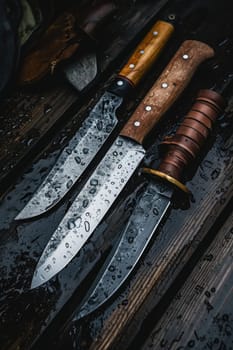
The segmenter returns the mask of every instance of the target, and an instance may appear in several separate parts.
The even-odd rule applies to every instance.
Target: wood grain
[[[172,59],[162,73],[133,114],[128,122],[122,130],[121,135],[132,139],[139,143],[142,143],[147,135],[171,106],[187,86],[198,67],[204,60],[213,57],[215,51],[209,46],[203,42],[192,40],[186,40],[180,47]]]
[[[233,302],[232,293],[233,271],[232,267],[233,259],[233,214],[231,214],[219,232],[217,236],[196,266],[191,275],[189,276],[181,290],[175,295],[172,303],[160,321],[156,324],[142,349],[164,349],[164,347],[171,349],[202,348],[211,348],[215,343],[216,347],[221,344],[223,348],[230,348],[232,344],[232,327],[233,317],[232,312]]]
[[[119,73],[119,77],[127,78],[134,86],[138,85],[142,78],[149,70],[165,46],[174,31],[173,25],[167,22],[163,21],[157,21],[142,41],[137,47],[132,55],[128,61]]]

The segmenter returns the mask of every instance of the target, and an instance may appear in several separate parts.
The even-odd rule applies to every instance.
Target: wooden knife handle
[[[164,114],[179,96],[188,84],[197,68],[203,61],[214,56],[214,50],[206,44],[202,42],[194,40],[185,40],[155,83],[144,98],[120,133],[123,136],[129,137],[139,143],[143,143],[143,141],[147,135],[159,121]]]
[[[159,55],[174,31],[174,27],[171,23],[159,20],[155,23],[151,29],[137,47],[134,52],[119,73],[118,78],[122,79],[126,79],[135,87],[139,83],[142,78],[149,70]]]

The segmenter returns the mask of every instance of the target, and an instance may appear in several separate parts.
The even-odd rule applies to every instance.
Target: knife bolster
[[[129,96],[133,93],[134,89],[134,85],[131,82],[131,81],[124,77],[122,77],[119,75],[118,75],[107,89],[108,91],[117,95],[124,98]]]

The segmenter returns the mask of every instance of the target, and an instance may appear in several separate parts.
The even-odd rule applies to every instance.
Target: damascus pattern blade
[[[34,288],[50,279],[67,265],[83,246],[109,209],[130,178],[144,156],[145,152],[142,146],[130,140],[123,137],[118,137],[112,146],[98,166],[78,196],[74,201],[51,238],[44,251],[39,261],[34,274],[31,287]]]
[[[125,228],[119,243],[117,243],[117,247],[106,266],[101,278],[99,280],[90,296],[81,309],[77,317],[77,318],[81,318],[92,312],[108,300],[120,287],[131,273],[140,258],[148,245],[152,237],[170,205],[170,200],[173,190],[164,184],[160,183],[150,182],[135,207],[126,227]]]
[[[117,124],[116,111],[122,102],[122,98],[108,92],[105,92],[83,123],[79,130],[64,149],[55,164],[34,195],[16,218],[17,220],[29,218],[40,215],[50,209],[59,202],[79,178],[107,139]]]

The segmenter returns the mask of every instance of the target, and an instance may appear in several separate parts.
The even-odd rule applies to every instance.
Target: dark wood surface
[[[173,349],[197,348],[216,349],[222,348],[229,349],[233,347],[233,335],[232,331],[233,315],[232,283],[233,279],[232,259],[233,239],[233,215],[231,213],[218,233],[208,249],[198,262],[180,290],[175,296],[171,304],[162,318],[153,329],[145,344],[141,349],[162,349],[166,348]]]
[[[137,171],[128,186],[81,251],[64,270],[42,287],[30,291],[30,284],[34,269],[48,240],[72,202],[91,170],[89,169],[60,205],[43,217],[31,221],[16,223],[14,219],[46,175],[64,146],[78,128],[82,119],[120,67],[126,61],[131,51],[159,15],[155,17],[157,2],[130,1],[122,13],[116,17],[109,27],[109,35],[116,39],[103,43],[101,54],[101,73],[97,82],[81,96],[57,75],[49,84],[42,84],[37,89],[15,90],[1,105],[1,171],[0,184],[2,200],[0,206],[0,282],[1,290],[0,350],[83,349],[126,349],[155,348],[176,349],[180,346],[192,347],[192,334],[188,332],[193,323],[200,340],[200,333],[206,337],[203,344],[196,342],[193,347],[197,349],[207,349],[208,338],[213,343],[213,330],[208,330],[208,322],[203,324],[198,318],[211,321],[218,311],[220,316],[216,318],[216,327],[224,327],[225,333],[219,334],[219,341],[225,343],[227,349],[232,348],[232,302],[228,303],[229,291],[232,286],[232,274],[230,270],[232,225],[233,163],[232,115],[233,111],[233,86],[227,89],[228,108],[219,120],[211,138],[189,174],[187,185],[193,193],[191,202],[176,200],[174,204],[134,272],[116,295],[92,315],[80,320],[75,320],[82,302],[127,220],[143,179]],[[131,114],[184,39],[201,39],[216,49],[216,57],[202,66],[195,75],[191,83],[160,124],[150,135],[145,145],[147,153],[144,165],[159,161],[157,146],[166,134],[174,131],[180,120],[190,108],[199,89],[222,86],[223,82],[230,81],[232,76],[233,48],[231,21],[231,4],[226,0],[221,2],[214,0],[202,23],[189,20],[194,17],[202,18],[200,10],[177,29],[165,52],[161,56],[155,67],[138,89],[134,98],[119,115],[121,119],[119,127],[99,156],[103,155],[124,122]],[[179,309],[187,304],[191,304],[177,321]],[[196,303],[205,305],[198,314],[193,311]],[[174,341],[184,329],[184,335],[176,345]],[[218,341],[211,349],[221,349]],[[206,329],[199,333],[199,326]],[[211,14],[216,14],[214,23]]]

